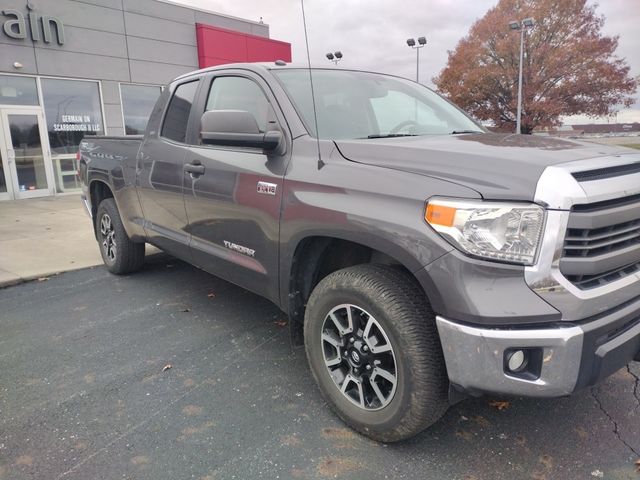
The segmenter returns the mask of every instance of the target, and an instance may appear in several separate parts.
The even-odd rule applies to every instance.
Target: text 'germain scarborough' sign
[[[32,41],[36,42],[41,40],[45,43],[51,43],[54,39],[59,45],[63,45],[65,40],[64,33],[64,26],[61,20],[55,17],[46,15],[41,16],[35,11],[32,3],[28,1],[26,15],[21,11],[13,9],[2,9],[1,13],[4,18],[0,18],[0,22],[2,22],[2,30],[8,37],[16,39],[26,39],[28,34]]]
[[[90,115],[61,115],[61,123],[53,123],[53,130],[56,132],[72,131],[73,132],[101,132],[101,127],[99,123],[92,123]]]

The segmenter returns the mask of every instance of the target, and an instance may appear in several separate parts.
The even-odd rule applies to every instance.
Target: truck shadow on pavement
[[[312,380],[303,350],[290,345],[286,317],[270,302],[165,255],[153,255],[139,274],[115,277],[101,267],[63,274],[44,282],[34,282],[0,290],[0,379],[0,479],[44,478],[229,479],[276,478],[289,479],[343,478],[356,479],[578,479],[593,478],[638,479],[634,464],[640,457],[640,406],[637,363],[613,375],[597,387],[566,398],[543,400],[484,397],[467,399],[452,407],[441,421],[417,437],[399,444],[382,445],[353,432],[331,413]]]

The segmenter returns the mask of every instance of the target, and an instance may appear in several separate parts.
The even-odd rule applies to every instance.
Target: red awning
[[[291,62],[291,44],[289,43],[254,35],[198,23],[196,23],[196,31],[199,65],[202,68],[230,63],[243,62],[271,62],[277,60],[282,60],[286,62]]]

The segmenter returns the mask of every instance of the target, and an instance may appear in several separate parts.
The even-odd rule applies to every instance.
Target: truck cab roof
[[[283,64],[275,63],[280,61],[275,62],[256,62],[234,63],[224,64],[205,68],[186,73],[175,78],[171,83],[195,76],[214,71],[235,69],[248,70],[258,73],[265,73],[272,70],[285,70],[302,69],[309,70],[309,65],[298,63],[285,63]],[[391,74],[366,70],[344,68],[338,67],[311,67],[312,70],[317,71],[321,70],[340,71],[365,72],[375,74],[403,78],[405,78],[398,75]],[[410,81],[412,79],[404,79]]]

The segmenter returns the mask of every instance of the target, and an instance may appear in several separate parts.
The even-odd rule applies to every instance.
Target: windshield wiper
[[[485,133],[485,132],[477,130],[455,130],[451,132],[450,131],[450,135],[467,134],[472,134]]]
[[[416,134],[403,134],[397,133],[395,134],[377,134],[369,135],[365,138],[369,139],[382,138],[405,137],[414,136],[419,136]]]

